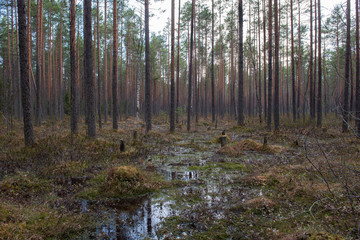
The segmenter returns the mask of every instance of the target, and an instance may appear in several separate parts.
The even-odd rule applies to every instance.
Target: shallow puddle
[[[241,168],[232,169],[234,165],[229,169],[223,167],[225,159],[220,160],[222,164],[215,163],[217,157],[216,152],[218,146],[211,146],[212,151],[201,151],[190,147],[178,146],[185,142],[180,142],[171,147],[166,149],[166,152],[161,152],[157,155],[150,156],[148,159],[167,180],[180,180],[184,182],[183,187],[172,189],[166,189],[149,197],[138,203],[133,205],[130,210],[124,210],[122,204],[109,207],[104,206],[91,208],[86,201],[82,202],[81,207],[82,211],[94,215],[97,220],[96,229],[90,230],[78,239],[153,239],[161,239],[165,238],[167,234],[164,225],[165,222],[172,217],[181,217],[186,219],[186,223],[178,227],[182,229],[189,228],[189,231],[182,231],[180,235],[187,234],[191,234],[191,229],[202,229],[201,220],[205,216],[210,219],[215,220],[225,218],[225,210],[228,210],[236,198],[238,202],[249,197],[247,195],[259,195],[259,192],[255,192],[249,189],[245,189],[233,184],[233,178],[237,178],[244,173]]]

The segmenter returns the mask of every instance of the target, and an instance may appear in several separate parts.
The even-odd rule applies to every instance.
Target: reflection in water
[[[151,205],[151,197],[148,201],[147,208],[147,232],[150,237],[152,234],[152,217],[151,208],[152,210]]]
[[[163,198],[157,198],[156,201],[150,197],[144,201],[139,207],[134,210],[125,211],[114,208],[110,208],[105,211],[99,211],[97,216],[100,220],[97,224],[95,232],[88,233],[77,239],[101,239],[105,240],[140,239],[148,238],[153,239],[157,239],[156,235],[156,231],[160,225],[164,218],[177,214],[176,211],[172,210],[172,205],[175,204],[171,201],[167,201]],[[87,207],[87,202],[83,201],[81,205]]]
[[[184,148],[180,149],[176,148],[174,153],[169,152],[169,156],[164,162],[162,158],[154,158],[154,163],[159,167],[159,171],[164,175],[167,180],[180,180],[184,181],[197,180],[201,177],[202,184],[194,185],[191,184],[172,191],[166,190],[162,191],[162,195],[153,197],[146,199],[132,210],[123,210],[120,203],[119,208],[109,208],[104,211],[98,210],[96,219],[101,219],[94,232],[86,235],[84,239],[105,239],[109,240],[128,239],[158,239],[156,232],[162,225],[164,219],[173,216],[180,216],[187,213],[191,215],[192,222],[197,222],[197,208],[204,207],[205,212],[200,214],[207,214],[214,219],[219,219],[224,217],[222,210],[227,203],[233,198],[239,198],[239,191],[234,191],[234,189],[224,185],[232,178],[223,173],[220,177],[207,174],[202,171],[190,171],[189,166],[204,166],[209,159],[211,162],[212,153],[196,152],[189,154],[188,149]],[[187,197],[201,197],[202,202],[198,205],[187,202]],[[88,212],[89,207],[86,201],[81,202],[81,212]],[[179,199],[185,203],[183,207],[179,206]],[[193,163],[189,162],[191,158]]]

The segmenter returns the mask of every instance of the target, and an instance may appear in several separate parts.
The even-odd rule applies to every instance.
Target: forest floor
[[[276,133],[267,131],[264,124],[259,124],[257,118],[248,119],[244,127],[237,127],[235,121],[219,121],[216,126],[203,118],[187,133],[185,125],[178,124],[175,134],[168,134],[168,123],[160,117],[153,121],[153,130],[144,136],[144,123],[132,118],[120,122],[120,130],[112,130],[110,121],[97,131],[97,138],[87,139],[85,125],[81,123],[79,135],[70,138],[69,120],[44,122],[41,127],[35,127],[36,145],[24,148],[21,122],[15,122],[13,130],[7,129],[3,121],[0,126],[0,239],[354,239],[359,237],[360,227],[360,140],[351,133],[341,133],[340,119],[329,115],[321,129],[314,128],[311,122],[293,122],[288,119],[282,119],[282,129]],[[226,146],[220,147],[219,138],[224,130],[229,142]],[[121,139],[125,144],[125,151],[120,150]],[[134,131],[138,134],[135,140]]]

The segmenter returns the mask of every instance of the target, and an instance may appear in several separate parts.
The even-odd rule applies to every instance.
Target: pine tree
[[[84,89],[86,97],[87,123],[88,127],[87,129],[87,133],[89,137],[95,137],[96,133],[95,104],[95,94],[93,72],[93,60],[92,37],[92,27],[91,4],[91,0],[84,0],[84,69],[85,89]]]
[[[26,10],[25,0],[17,0],[18,12],[19,49],[20,63],[21,96],[23,111],[24,132],[25,144],[27,146],[34,144],[33,119],[33,115],[30,96],[29,68],[28,60],[29,52],[28,54],[27,37]]]

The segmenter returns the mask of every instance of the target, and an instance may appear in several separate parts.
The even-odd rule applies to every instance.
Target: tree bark
[[[244,124],[244,104],[243,93],[244,95],[243,84],[244,81],[243,76],[244,67],[243,58],[243,1],[239,0],[238,3],[239,31],[239,54],[238,58],[239,60],[238,65],[239,63],[238,72],[239,76],[238,77],[238,115],[237,122],[238,126],[243,126]]]
[[[215,98],[215,88],[214,69],[214,50],[215,52],[214,45],[214,17],[215,19],[214,12],[214,0],[212,0],[212,37],[211,42],[212,46],[211,59],[211,95],[212,99],[211,100],[212,118],[212,121],[214,124],[215,120]],[[239,3],[240,5],[240,2]]]
[[[152,126],[151,121],[151,94],[150,63],[150,56],[149,35],[149,0],[145,0],[145,115],[146,129],[146,133],[147,133],[151,130]]]
[[[114,0],[113,3],[113,62],[112,89],[112,93],[113,113],[113,129],[118,129],[118,106],[117,93],[117,89],[118,67],[117,69],[118,61],[118,39],[117,18],[117,0]]]
[[[322,75],[321,62],[322,62],[321,55],[321,0],[318,0],[318,87],[317,106],[317,127],[321,127],[322,125]]]
[[[176,90],[176,121],[178,124],[178,120],[179,102],[180,86],[180,24],[181,6],[181,0],[179,0],[178,18],[178,22],[177,45],[178,43],[177,50],[177,73]]]
[[[296,120],[296,96],[295,77],[295,61],[294,52],[295,54],[294,45],[294,33],[293,14],[293,0],[290,0],[290,10],[291,28],[291,73],[292,91],[292,106],[293,118],[293,122],[297,121]]]
[[[347,132],[348,130],[348,124],[349,117],[348,119],[349,103],[349,93],[350,63],[351,58],[350,57],[351,53],[350,38],[350,26],[351,22],[350,17],[350,0],[347,0],[346,19],[346,45],[345,66],[345,78],[343,98],[343,107],[342,112],[343,116],[342,127],[342,132]]]
[[[78,131],[78,119],[79,113],[78,88],[76,58],[76,0],[71,0],[70,5],[70,58],[71,90],[71,132],[76,134]]]
[[[87,119],[87,123],[88,127],[87,129],[87,133],[89,137],[95,137],[96,133],[95,106],[95,95],[93,73],[93,61],[92,38],[92,32],[91,0],[84,0],[84,68],[85,90],[86,99]]]
[[[275,131],[279,131],[279,124],[280,118],[279,114],[280,110],[279,101],[279,33],[278,4],[278,0],[274,0],[274,12],[275,40],[275,70],[274,68],[275,73],[275,77],[274,82],[275,80],[274,107],[274,127]]]
[[[175,130],[175,84],[174,80],[175,76],[175,67],[174,69],[175,63],[174,64],[175,58],[174,54],[175,50],[175,0],[172,0],[171,5],[171,90],[170,117],[170,132],[174,132]]]
[[[100,60],[100,42],[99,27],[100,23],[99,22],[99,0],[97,0],[97,65],[98,79],[97,84],[98,90],[97,88],[98,96],[98,116],[99,126],[100,130],[102,128],[101,109],[101,83]]]
[[[356,3],[356,68],[356,81],[355,79],[356,85],[356,116],[357,122],[356,120],[357,130],[357,135],[359,138],[360,134],[360,62],[359,35],[359,1],[355,1]]]
[[[272,0],[269,0],[269,14],[268,18],[269,20],[268,24],[269,28],[269,34],[268,53],[268,105],[267,128],[269,132],[271,130],[272,114],[272,79],[273,75],[272,70],[272,60],[273,62],[272,55]]]
[[[25,4],[25,0],[18,0],[17,5],[18,5],[18,9],[19,43],[20,65],[21,88],[21,92],[23,112],[24,131],[25,145],[28,146],[34,144],[33,119],[33,114],[31,104],[30,94],[29,71],[28,57],[27,34],[27,30]]]
[[[191,106],[192,88],[192,76],[193,72],[192,68],[193,60],[193,52],[194,32],[194,25],[195,5],[195,0],[192,0],[192,9],[191,18],[191,22],[190,45],[190,53],[189,70],[188,89],[188,100],[187,119],[187,131],[190,131],[191,110]]]

